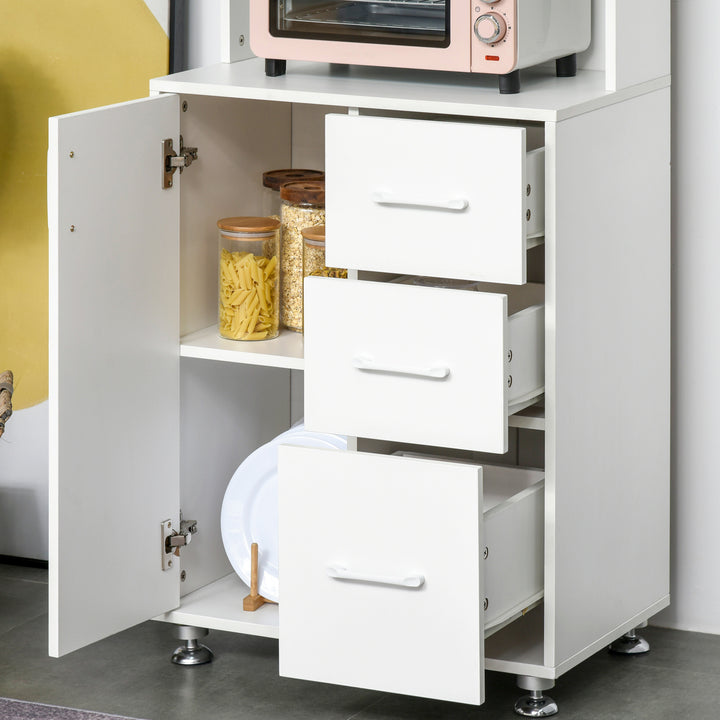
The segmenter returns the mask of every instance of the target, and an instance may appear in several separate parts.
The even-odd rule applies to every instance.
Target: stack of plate
[[[281,434],[249,455],[237,469],[230,481],[224,497],[221,513],[221,528],[223,544],[231,565],[240,578],[249,586],[251,581],[251,544],[257,541],[259,553],[258,568],[259,594],[270,600],[279,601],[278,522],[278,445],[285,444],[319,448],[344,450],[348,448],[345,436],[307,431],[302,423]]]

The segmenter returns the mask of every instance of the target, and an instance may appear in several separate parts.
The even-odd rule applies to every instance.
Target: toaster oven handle
[[[421,574],[394,577],[354,572],[344,567],[337,565],[327,565],[326,570],[329,577],[339,580],[346,580],[396,586],[410,588],[421,588],[425,581],[425,577]]]
[[[357,370],[372,372],[398,374],[424,378],[444,380],[450,375],[450,368],[446,367],[411,368],[395,366],[385,365],[375,362],[374,359],[366,356],[355,356],[353,359],[353,365]]]
[[[371,200],[377,204],[384,205],[394,205],[431,208],[434,209],[456,211],[463,211],[467,209],[469,205],[469,201],[464,198],[454,198],[438,201],[426,199],[419,199],[385,191],[375,191],[371,193]]]

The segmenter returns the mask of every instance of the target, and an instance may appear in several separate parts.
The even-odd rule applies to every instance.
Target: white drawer
[[[308,429],[401,442],[500,453],[507,452],[508,415],[527,406],[544,392],[544,324],[543,287],[531,284],[502,287],[511,295],[377,282],[311,277],[305,281],[305,421]],[[519,312],[509,315],[508,303],[518,305]]]
[[[484,638],[490,625],[498,625],[539,600],[543,592],[543,475],[541,471],[472,465],[424,459],[282,446],[279,452],[280,597],[280,674],[285,676],[475,704],[484,702]]]
[[[519,284],[525,282],[527,238],[544,234],[544,149],[526,152],[526,131],[523,127],[363,116],[328,115],[326,119],[326,195],[327,259],[330,266],[369,270]]]

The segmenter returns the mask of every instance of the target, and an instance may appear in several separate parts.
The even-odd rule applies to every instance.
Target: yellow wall
[[[17,410],[43,401],[47,396],[47,312],[48,292],[46,186],[47,117],[148,95],[148,79],[166,74],[168,65],[168,37],[142,0],[0,0],[0,191],[0,369],[14,370],[16,388],[12,403]]]

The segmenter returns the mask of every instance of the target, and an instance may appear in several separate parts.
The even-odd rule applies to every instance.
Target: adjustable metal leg
[[[197,641],[208,635],[209,629],[189,626],[177,626],[177,634],[178,638],[184,641],[184,645],[182,645],[175,650],[171,659],[173,663],[180,665],[196,665],[208,663],[213,660],[213,654],[211,650]]]
[[[518,676],[517,681],[518,686],[522,689],[530,691],[530,695],[523,696],[515,704],[514,709],[516,714],[527,717],[546,717],[554,715],[558,712],[558,707],[554,700],[544,694],[544,690],[550,689],[555,685],[553,680],[539,678],[528,676]]]
[[[612,643],[609,647],[610,652],[617,654],[628,655],[634,655],[646,653],[650,650],[649,643],[643,638],[637,634],[636,629],[632,629],[624,635]],[[642,627],[646,626],[647,622],[641,626]]]

